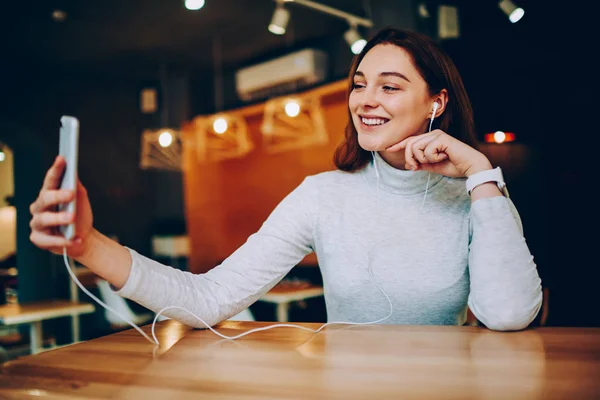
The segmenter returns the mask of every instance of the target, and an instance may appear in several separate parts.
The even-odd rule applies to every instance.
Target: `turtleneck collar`
[[[376,186],[381,190],[395,194],[404,195],[413,195],[425,193],[429,172],[420,170],[418,171],[396,169],[390,165],[380,156],[378,152],[375,152],[375,157],[363,170],[363,175],[369,184]],[[442,175],[431,173],[428,190],[430,190],[443,179]],[[379,175],[379,181],[377,184],[377,174],[375,168],[374,162],[376,162],[377,171]]]

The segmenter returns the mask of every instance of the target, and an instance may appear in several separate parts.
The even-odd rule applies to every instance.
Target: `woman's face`
[[[402,48],[389,44],[382,44],[374,47],[366,54],[360,63],[354,76],[354,85],[349,97],[349,107],[354,125],[358,134],[359,145],[364,149],[370,151],[380,151],[386,160],[385,149],[412,135],[420,134],[425,132],[431,114],[434,98],[429,95],[426,83],[413,65],[408,52]]]

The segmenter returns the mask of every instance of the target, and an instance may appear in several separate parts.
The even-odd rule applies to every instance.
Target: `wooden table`
[[[95,308],[92,304],[86,303],[72,302],[61,300],[50,300],[52,301],[36,302],[21,304],[9,304],[0,306],[0,325],[10,325],[29,324],[30,328],[30,341],[31,353],[35,354],[42,349],[43,336],[42,327],[42,321],[55,318],[78,315],[93,312]],[[80,338],[73,338],[77,342]]]
[[[171,319],[157,324],[157,335],[162,347],[155,347],[133,329],[5,363],[0,377],[0,399],[26,398],[71,399],[96,398],[141,399],[408,399],[600,399],[600,329],[542,328],[513,333],[494,332],[480,327],[444,327],[379,325],[346,327],[333,325],[316,335],[299,329],[279,328],[253,333],[235,341],[222,339],[208,330],[193,330]],[[216,329],[229,336],[271,323],[225,321]],[[321,324],[303,324],[314,329]]]
[[[72,269],[79,282],[87,289],[97,288],[96,282],[99,277],[86,267],[81,265],[74,261],[72,262],[75,267]],[[75,342],[79,341],[80,335],[80,319],[79,314],[73,314],[71,320],[71,325],[72,337]],[[73,279],[69,278],[69,290],[70,294],[69,298],[70,302],[79,303],[79,293],[80,289]],[[89,298],[86,294],[85,298]]]
[[[282,281],[259,299],[261,301],[276,304],[276,318],[278,322],[288,322],[289,318],[289,307],[292,302],[305,300],[311,298],[323,296],[324,290],[322,286],[318,286],[302,282],[297,283],[293,282],[289,282]]]

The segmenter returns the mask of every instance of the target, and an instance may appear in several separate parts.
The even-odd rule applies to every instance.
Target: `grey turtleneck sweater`
[[[248,307],[274,286],[307,254],[316,251],[323,278],[328,322],[370,322],[386,317],[390,312],[389,302],[370,277],[369,267],[377,283],[392,301],[392,315],[381,323],[407,324],[461,325],[465,322],[467,305],[482,323],[494,330],[518,330],[526,327],[537,315],[542,301],[541,286],[535,263],[523,236],[520,218],[510,199],[503,197],[483,198],[472,203],[465,189],[465,179],[455,179],[432,174],[428,182],[428,172],[396,170],[376,155],[377,171],[373,162],[356,173],[332,171],[308,177],[278,205],[259,230],[219,266],[203,274],[193,274],[162,265],[131,250],[133,262],[128,281],[117,293],[157,312],[168,306],[178,306],[189,310],[211,325],[231,317]],[[182,310],[168,310],[164,315],[195,327],[206,326]]]

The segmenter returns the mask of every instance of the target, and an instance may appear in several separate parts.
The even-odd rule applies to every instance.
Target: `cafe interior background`
[[[586,48],[576,32],[586,8],[522,0],[439,1],[397,0],[333,0],[280,2],[269,0],[107,0],[101,1],[39,0],[5,3],[3,20],[0,129],[0,304],[22,304],[59,299],[92,302],[72,282],[60,257],[38,249],[29,242],[29,205],[35,200],[45,173],[58,151],[59,118],[71,114],[80,120],[79,176],[89,193],[97,229],[125,245],[174,267],[201,274],[218,264],[257,230],[276,204],[306,176],[333,168],[332,155],[346,124],[345,81],[357,41],[388,25],[416,30],[434,37],[456,62],[473,104],[480,149],[503,170],[511,196],[521,215],[526,239],[542,277],[545,299],[543,312],[534,323],[552,326],[599,326],[592,241],[598,235],[587,230],[594,208],[588,193],[586,143],[594,113],[593,96],[582,82],[585,67],[578,56]],[[94,313],[43,321],[44,347],[51,348],[72,342],[75,322],[84,341],[129,327],[97,305]],[[324,301],[319,295],[290,300],[284,307],[268,301],[257,301],[242,318],[269,321],[326,321]],[[144,324],[150,322],[154,314],[105,290],[104,284],[80,265],[77,273],[85,288]],[[322,280],[313,254],[294,267],[280,285],[285,289],[319,288]],[[28,331],[24,326],[0,326],[0,348],[6,360],[28,353]],[[515,8],[525,12],[520,21],[511,21]]]

